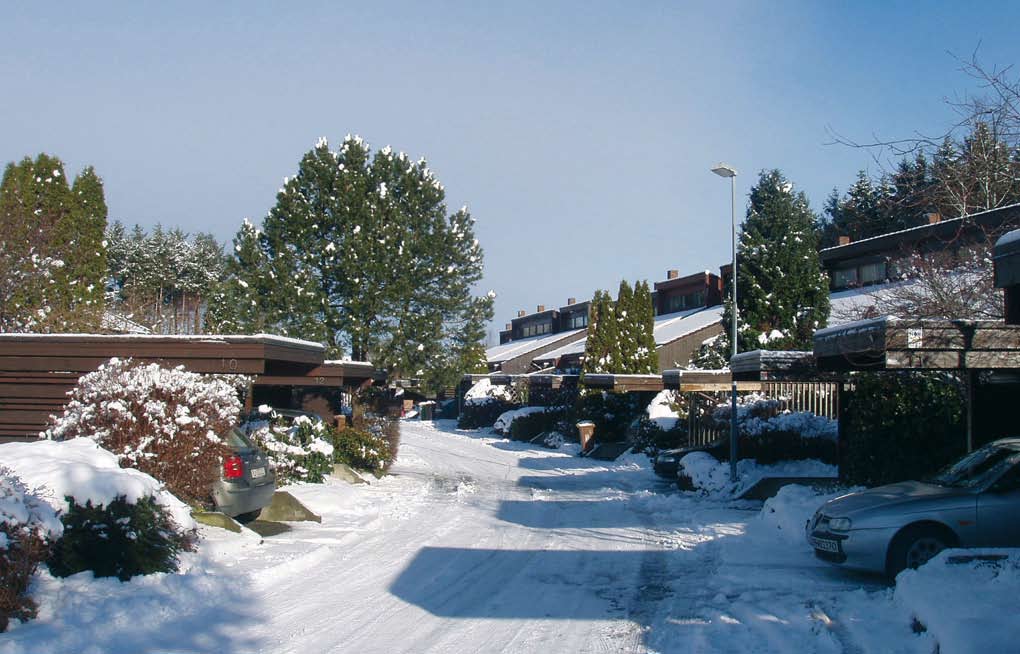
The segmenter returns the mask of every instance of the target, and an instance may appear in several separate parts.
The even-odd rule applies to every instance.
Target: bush
[[[532,413],[519,416],[512,421],[509,431],[509,435],[512,440],[530,441],[542,433],[551,432],[560,432],[569,431],[569,427],[565,425],[566,411],[562,409],[554,409],[550,410]]]
[[[47,563],[52,575],[63,577],[89,570],[97,577],[116,577],[124,582],[134,576],[162,572],[175,572],[178,567],[178,553],[192,550],[195,542],[195,532],[182,531],[174,522],[166,508],[157,503],[153,496],[147,496],[132,504],[123,496],[119,496],[107,505],[94,506],[89,500],[82,506],[71,497],[66,498],[71,509],[61,518],[64,528],[62,537],[55,543]]]
[[[849,397],[846,405],[843,431],[845,448],[840,474],[850,483],[871,486],[926,477],[960,456],[965,452],[964,400],[959,380],[950,374],[935,372],[882,372],[861,374],[855,377],[855,390]]]
[[[517,407],[516,405],[500,399],[491,398],[487,401],[475,401],[465,404],[462,408],[457,425],[459,429],[478,429],[492,426],[500,415]]]
[[[34,493],[28,490],[19,477],[7,468],[0,466],[0,634],[6,630],[10,619],[27,620],[36,615],[36,604],[26,593],[37,566],[48,557],[50,539],[60,534],[61,526],[55,511]]]
[[[265,452],[276,469],[277,479],[282,482],[304,481],[315,483],[322,483],[327,475],[331,473],[333,463],[335,430],[323,422],[313,420],[305,416],[298,416],[289,424],[283,419],[252,424],[256,427],[248,433],[253,441]]]
[[[837,442],[832,438],[806,437],[795,431],[766,429],[754,435],[742,431],[738,436],[738,455],[740,459],[753,459],[764,465],[787,461],[793,461],[813,459],[832,465],[838,464]],[[722,461],[728,461],[730,454],[730,443],[728,435],[720,441],[703,449]]]
[[[56,419],[44,434],[45,439],[64,440],[80,437],[90,438],[116,455],[121,466],[136,468],[163,482],[174,495],[191,504],[208,506],[211,500],[210,489],[219,476],[219,461],[231,451],[217,434],[225,434],[236,422],[241,406],[236,388],[224,379],[187,372],[181,367],[170,369],[154,364],[138,364],[114,358],[94,372],[81,377],[62,416]]]
[[[634,451],[652,454],[660,450],[683,447],[688,441],[688,434],[686,425],[681,421],[677,421],[674,427],[665,430],[657,421],[647,418],[641,418],[633,424],[628,439],[634,443]]]
[[[333,454],[335,462],[345,464],[353,468],[375,472],[381,472],[388,468],[394,458],[394,454],[387,441],[382,435],[355,428],[347,428],[335,433],[333,437]]]
[[[650,398],[648,393],[636,392],[624,393],[592,391],[580,395],[575,406],[573,422],[588,420],[595,424],[595,440],[602,443],[620,442],[626,439],[630,425],[642,416]]]

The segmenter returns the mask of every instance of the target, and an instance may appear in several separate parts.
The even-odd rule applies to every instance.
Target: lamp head
[[[722,163],[718,163],[715,167],[712,168],[712,172],[722,177],[731,178],[737,176],[737,171],[732,167]]]

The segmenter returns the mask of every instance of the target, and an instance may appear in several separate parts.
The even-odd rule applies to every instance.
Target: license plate
[[[810,540],[811,545],[816,549],[833,553],[839,553],[839,545],[838,541],[827,540],[811,537]]]
[[[257,467],[251,469],[251,478],[256,479],[264,477],[266,474],[266,467]]]

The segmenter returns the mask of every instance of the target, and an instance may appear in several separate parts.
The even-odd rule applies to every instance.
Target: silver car
[[[212,495],[214,504],[217,510],[242,522],[247,522],[255,519],[264,507],[270,504],[275,491],[276,481],[275,471],[265,455],[238,427],[230,429],[225,439],[233,452],[222,461],[221,478],[214,484]]]
[[[946,547],[1020,547],[1020,437],[994,441],[967,455],[924,482],[908,481],[870,489],[838,497],[824,504],[806,524],[807,538],[819,558],[845,567],[884,573],[892,577],[905,568],[917,568]]]

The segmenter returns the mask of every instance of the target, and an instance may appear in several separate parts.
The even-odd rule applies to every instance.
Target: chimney
[[[545,305],[539,305],[538,304],[536,313],[541,313],[545,311]]]
[[[510,323],[506,323],[505,326],[505,331],[511,331],[512,329],[512,324]]]
[[[518,311],[517,316],[519,318],[523,317],[526,315],[526,311],[522,309]]]
[[[850,237],[846,235],[840,235],[838,238],[838,244],[839,246],[848,245],[851,241]]]
[[[937,212],[931,212],[926,214],[928,224],[935,224],[941,222],[942,218],[941,214]]]
[[[567,301],[567,305],[572,305],[576,303],[576,298],[570,297]]]
[[[677,279],[679,275],[679,271],[674,269],[672,270],[667,270],[667,280]]]

